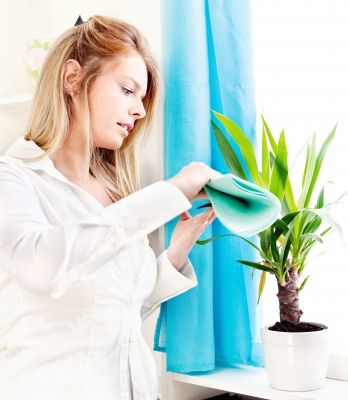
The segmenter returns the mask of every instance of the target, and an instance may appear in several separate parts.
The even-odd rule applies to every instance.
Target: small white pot
[[[306,391],[318,389],[324,385],[328,366],[328,329],[326,325],[324,330],[309,332],[295,332],[297,333],[270,331],[266,325],[261,331],[264,353],[265,368],[271,386],[277,389],[291,391]],[[312,323],[315,325],[323,326],[325,325]]]

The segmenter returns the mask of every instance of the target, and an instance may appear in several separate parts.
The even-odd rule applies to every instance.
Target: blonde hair
[[[139,139],[145,142],[153,118],[159,90],[159,78],[157,65],[150,52],[147,41],[143,35],[133,26],[125,22],[110,17],[98,16],[92,16],[87,22],[69,29],[58,38],[49,50],[40,74],[31,109],[24,137],[27,140],[32,140],[45,151],[47,155],[51,155],[61,149],[68,132],[70,119],[72,114],[72,99],[64,89],[63,75],[64,63],[71,58],[79,62],[82,68],[82,74],[79,83],[79,94],[86,117],[84,131],[86,147],[86,159],[91,174],[101,181],[109,195],[114,201],[130,194],[139,189],[139,174],[136,155]],[[146,111],[146,118],[137,120],[131,134],[125,139],[121,148],[116,150],[93,147],[88,98],[88,93],[92,83],[105,63],[121,57],[131,51],[135,51],[143,58],[148,74],[148,82],[147,93],[143,100],[143,104]]]

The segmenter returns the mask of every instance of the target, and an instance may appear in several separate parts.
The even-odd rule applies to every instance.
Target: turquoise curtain
[[[211,128],[212,109],[227,115],[239,124],[255,143],[255,111],[252,66],[250,20],[250,5],[248,0],[162,0],[163,68],[165,84],[164,121],[165,133],[165,178],[171,177],[190,161],[202,161],[224,173],[228,171],[216,144]],[[247,244],[237,238],[224,238],[204,246],[195,246],[190,254],[190,259],[195,268],[199,284],[196,288],[162,304],[156,327],[154,349],[167,352],[167,371],[193,373],[213,370],[216,366],[232,366],[236,364],[263,365],[259,333],[259,312],[256,296],[259,275],[237,263],[236,259],[253,259],[255,255]],[[207,230],[201,238],[211,237],[227,231],[217,220]],[[168,245],[176,220],[166,225],[166,244]],[[195,215],[200,202],[196,201],[190,212]]]

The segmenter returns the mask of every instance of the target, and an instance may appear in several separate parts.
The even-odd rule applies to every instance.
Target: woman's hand
[[[186,211],[180,215],[181,218],[175,228],[172,235],[170,244],[167,250],[167,255],[170,262],[171,262],[179,271],[186,262],[189,253],[197,240],[207,227],[216,217],[216,216],[212,208],[209,208],[208,210],[193,217]]]
[[[221,176],[221,173],[211,168],[207,165],[202,162],[192,162],[180,170],[180,172],[173,177],[168,180],[168,182],[173,184],[180,189],[189,200],[192,201],[198,198],[205,198],[207,197],[203,189],[204,186],[211,180]]]

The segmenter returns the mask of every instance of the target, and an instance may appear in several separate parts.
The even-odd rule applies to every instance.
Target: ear
[[[67,91],[72,93],[76,93],[77,89],[76,85],[77,83],[78,77],[82,70],[82,69],[81,65],[77,61],[73,59],[70,59],[65,62],[63,69],[63,84]]]

